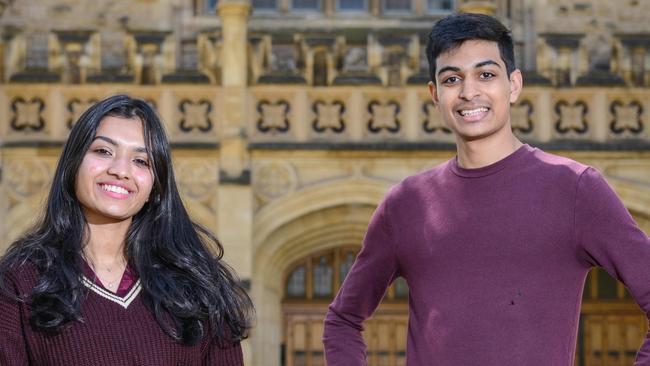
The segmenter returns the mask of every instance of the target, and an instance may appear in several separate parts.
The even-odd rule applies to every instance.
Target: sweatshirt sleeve
[[[22,303],[11,297],[20,294],[15,283],[9,276],[5,276],[2,280],[2,284],[5,288],[4,290],[0,288],[0,365],[7,366],[24,366],[30,364],[27,352],[27,346],[24,334],[23,328],[26,322],[22,315],[21,306]]]
[[[595,169],[589,168],[583,172],[578,181],[575,209],[575,231],[577,243],[580,247],[582,255],[591,265],[602,267],[611,275],[623,283],[628,289],[633,298],[650,320],[650,239],[637,225],[623,204],[601,175]],[[637,355],[635,366],[650,366],[650,332],[646,337]]]
[[[362,323],[371,316],[384,296],[388,287],[398,275],[398,263],[390,228],[387,218],[387,199],[377,209],[371,219],[363,244],[362,248],[344,281],[325,318],[323,340],[327,366],[349,366],[366,365],[366,346],[361,333],[363,329]]]

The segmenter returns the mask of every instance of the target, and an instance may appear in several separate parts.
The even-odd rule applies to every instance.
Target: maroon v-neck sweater
[[[592,266],[601,266],[624,283],[646,314],[650,313],[650,239],[637,226],[623,205],[598,172],[579,163],[543,152],[525,145],[501,161],[480,169],[462,169],[453,159],[435,168],[407,179],[393,188],[377,209],[368,228],[363,247],[327,314],[323,338],[328,366],[348,366],[365,365],[365,347],[361,334],[362,322],[372,314],[391,282],[398,276],[403,276],[409,285],[409,317],[407,347],[407,366],[570,366],[573,362],[582,292],[586,275]],[[647,338],[638,354],[636,365],[650,365],[650,342]]]
[[[229,366],[243,366],[243,359],[239,342],[226,347],[220,346],[210,336],[206,336],[201,343],[195,346],[184,346],[176,342],[163,332],[153,316],[141,301],[141,286],[139,281],[135,282],[124,296],[117,296],[86,277],[82,280],[89,289],[87,297],[83,299],[81,312],[84,322],[73,322],[69,328],[56,335],[49,335],[42,332],[34,332],[28,324],[29,310],[26,304],[12,300],[4,295],[0,295],[0,366],[23,366],[27,365],[50,366],[141,366],[145,365],[166,366],[210,365]],[[37,276],[36,272],[31,266],[27,265],[3,279],[15,295],[29,294],[36,282]]]

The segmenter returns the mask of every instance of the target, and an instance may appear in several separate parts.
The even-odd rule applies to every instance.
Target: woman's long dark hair
[[[196,344],[211,330],[220,341],[233,342],[245,338],[250,327],[253,310],[252,302],[222,259],[223,249],[216,237],[207,230],[192,222],[182,203],[174,178],[168,141],[160,119],[146,102],[121,94],[98,102],[87,110],[74,126],[64,147],[53,179],[43,218],[33,229],[12,244],[0,262],[0,280],[6,277],[8,272],[26,263],[34,264],[40,278],[27,300],[31,310],[29,322],[34,330],[49,332],[58,332],[74,321],[81,321],[80,308],[86,289],[81,283],[82,269],[82,250],[87,242],[87,224],[80,204],[75,194],[75,182],[78,169],[102,119],[107,116],[138,118],[142,121],[145,141],[154,177],[154,183],[150,199],[134,217],[126,237],[125,254],[129,264],[140,276],[143,300],[163,330],[176,341],[189,345]],[[215,251],[208,249],[210,242]]]

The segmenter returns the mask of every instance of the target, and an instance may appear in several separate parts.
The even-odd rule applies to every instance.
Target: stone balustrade
[[[0,141],[4,147],[44,144],[56,145],[64,141],[71,127],[90,104],[110,94],[125,93],[147,100],[163,118],[172,142],[181,145],[217,146],[224,136],[240,135],[252,147],[280,147],[287,145],[312,149],[382,147],[451,148],[454,136],[442,123],[440,115],[431,101],[425,85],[399,88],[386,88],[379,86],[343,86],[326,88],[284,85],[280,88],[275,85],[260,85],[247,88],[243,98],[244,117],[241,124],[224,123],[227,117],[223,110],[227,96],[222,88],[206,85],[174,85],[153,87],[132,85],[67,85],[33,84],[29,89],[19,85],[0,85]],[[513,129],[523,140],[559,148],[618,149],[629,150],[648,149],[650,145],[648,127],[650,123],[650,90],[631,88],[582,88],[562,89],[532,86],[526,87],[519,101],[512,109]]]

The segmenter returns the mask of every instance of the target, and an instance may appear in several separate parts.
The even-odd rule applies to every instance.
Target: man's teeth
[[[116,186],[112,185],[104,184],[100,187],[104,190],[117,193],[124,194],[128,194],[129,192],[125,189],[121,187]]]
[[[479,108],[478,108],[470,110],[461,110],[460,113],[463,116],[472,116],[483,112],[487,112],[489,108],[481,107]]]

